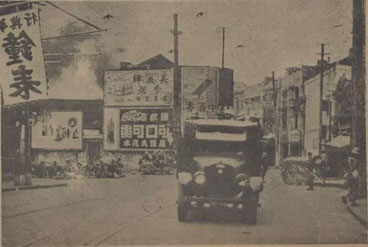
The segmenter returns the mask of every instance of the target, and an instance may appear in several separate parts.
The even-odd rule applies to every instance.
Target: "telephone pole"
[[[179,56],[179,50],[178,52],[179,43],[178,45],[179,36],[181,33],[178,29],[178,14],[175,13],[173,16],[174,20],[174,24],[173,28],[175,28],[170,32],[173,34],[174,42],[174,64],[175,62],[174,69],[174,86],[173,91],[174,89],[173,96],[174,104],[173,111],[174,109],[173,116],[173,131],[176,138],[180,136],[181,130],[180,123],[181,125],[181,84],[180,77]]]
[[[353,0],[353,29],[352,52],[352,74],[353,96],[352,112],[353,116],[352,121],[352,134],[351,147],[359,147],[360,149],[362,162],[365,164],[366,156],[365,157],[366,145],[366,138],[365,115],[365,0]]]
[[[324,56],[330,54],[325,53],[325,43],[322,43],[321,46],[321,53],[318,53],[316,54],[321,56],[320,63],[320,90],[319,111],[319,140],[318,153],[321,154],[322,140],[322,136],[323,118],[323,113],[322,115],[323,109],[323,91],[324,67]]]
[[[225,27],[222,27],[222,68],[224,68],[225,51]]]
[[[277,162],[278,156],[277,154],[278,150],[278,141],[279,143],[278,134],[278,124],[277,101],[277,91],[275,77],[275,73],[276,72],[272,71],[272,77],[273,95],[274,111],[273,116],[274,114],[273,121],[273,126],[275,137],[275,145],[274,143],[275,153],[274,157],[275,159],[275,166],[278,166],[278,160]]]

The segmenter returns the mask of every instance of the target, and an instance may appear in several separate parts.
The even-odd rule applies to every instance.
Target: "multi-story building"
[[[234,107],[236,118],[240,120],[248,119],[252,120],[256,120],[260,122],[264,129],[264,134],[266,135],[274,132],[274,126],[275,122],[274,115],[274,91],[272,83],[272,78],[266,77],[264,81],[257,84],[247,85],[238,91],[234,93]]]
[[[323,82],[323,98],[322,109],[320,109],[320,76],[319,74],[305,81],[306,108],[305,112],[306,116],[305,131],[305,138],[304,143],[306,151],[315,154],[319,153],[319,134],[320,128],[322,128],[321,135],[322,143],[327,143],[332,141],[338,134],[333,131],[335,122],[338,124],[339,110],[339,104],[334,96],[339,81],[351,79],[351,66],[348,57],[337,62],[328,65],[324,72]],[[322,110],[322,126],[320,126],[319,119],[319,111]],[[345,130],[347,133],[347,137],[349,134],[349,130]]]

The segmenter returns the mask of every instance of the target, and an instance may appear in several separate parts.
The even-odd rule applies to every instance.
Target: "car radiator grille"
[[[206,186],[205,193],[207,197],[216,198],[231,198],[235,196],[236,192],[236,188],[234,188],[235,184],[234,183],[234,171],[233,167],[229,166],[219,165],[214,165],[205,168],[204,172],[206,180]]]

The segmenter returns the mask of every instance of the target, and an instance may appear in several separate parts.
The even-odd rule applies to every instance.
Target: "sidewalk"
[[[367,227],[367,200],[368,199],[364,198],[356,201],[358,205],[354,207],[352,207],[348,205],[346,205],[346,207],[351,214],[363,225],[366,227]]]
[[[39,178],[32,178],[32,185],[26,186],[14,186],[12,181],[3,182],[1,188],[2,186],[2,192],[11,191],[23,190],[30,189],[36,189],[45,188],[58,187],[67,186],[67,180],[63,179],[59,179]]]

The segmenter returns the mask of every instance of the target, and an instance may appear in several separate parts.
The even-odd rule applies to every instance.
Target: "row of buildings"
[[[102,161],[107,163],[120,158],[128,169],[137,169],[143,153],[147,151],[156,151],[169,152],[174,150],[175,145],[173,99],[173,73],[174,63],[162,55],[157,55],[138,64],[121,63],[119,70],[105,70],[98,66],[99,55],[78,55],[68,56],[64,54],[47,53],[45,57],[46,70],[48,78],[48,94],[46,99],[33,101],[22,104],[14,104],[3,107],[2,132],[3,172],[9,172],[13,169],[16,152],[23,144],[25,136],[23,117],[26,104],[31,114],[31,155],[30,162],[36,164],[43,162],[49,164],[56,162],[60,165],[68,163],[75,164],[79,163],[84,164]],[[210,118],[216,116],[217,109],[221,106],[228,106],[232,104],[233,80],[233,73],[231,69],[206,66],[180,66],[181,94],[181,121],[192,118]],[[93,76],[87,75],[79,70],[86,70]]]
[[[260,83],[243,87],[234,94],[234,102],[235,114],[238,119],[251,118],[258,118],[264,127],[265,135],[275,139],[276,154],[277,160],[281,161],[288,157],[303,156],[310,152],[315,155],[319,153],[319,132],[321,127],[322,148],[335,151],[346,148],[350,144],[351,126],[352,118],[348,94],[351,87],[351,63],[350,56],[332,63],[324,61],[323,84],[323,94],[322,109],[320,109],[320,76],[321,60],[315,66],[290,67],[285,70],[285,74],[277,78],[267,77]],[[322,127],[320,124],[319,111],[322,111]],[[334,172],[342,175],[340,169],[336,168]],[[330,162],[334,158],[339,159],[334,155],[330,155]]]

